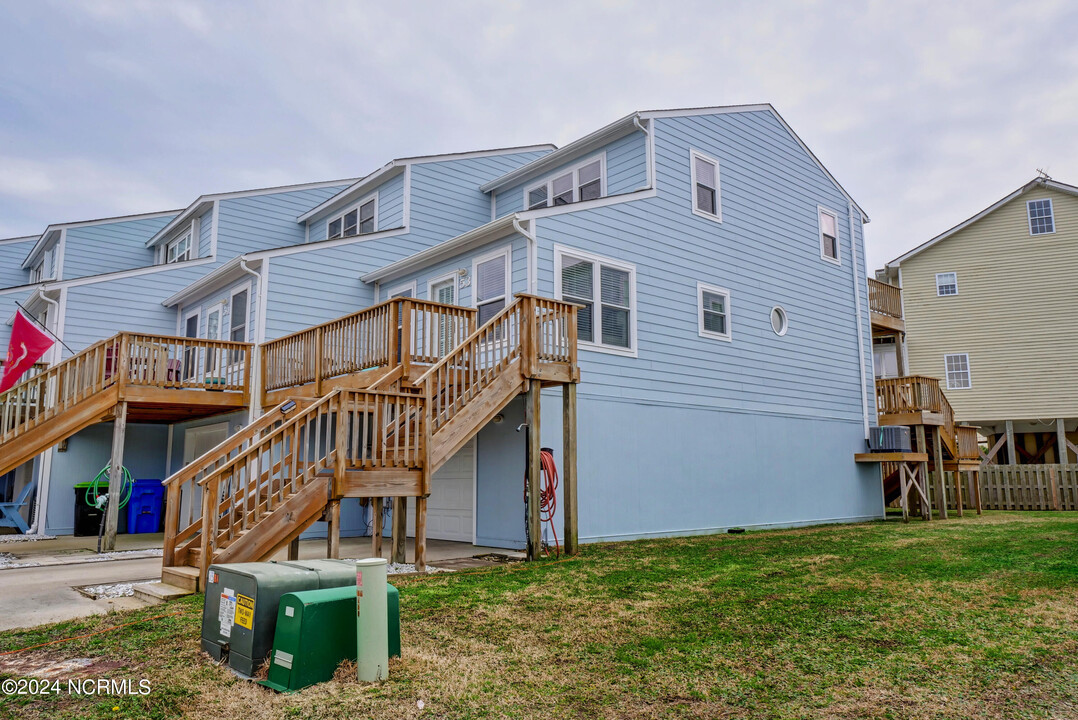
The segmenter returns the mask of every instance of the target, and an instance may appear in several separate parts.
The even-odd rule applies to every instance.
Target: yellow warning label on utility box
[[[235,624],[243,627],[249,630],[253,628],[254,607],[255,607],[254,599],[245,595],[239,594],[237,598],[235,614]]]

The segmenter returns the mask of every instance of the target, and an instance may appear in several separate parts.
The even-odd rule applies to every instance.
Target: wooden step
[[[185,566],[171,566],[169,567],[162,567],[162,583],[186,590],[192,593],[199,591],[199,570],[197,567]]]
[[[153,582],[133,586],[134,596],[150,605],[159,605],[175,599],[193,594],[195,591],[162,582]]]

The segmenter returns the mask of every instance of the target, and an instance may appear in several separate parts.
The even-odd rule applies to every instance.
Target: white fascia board
[[[0,239],[0,245],[22,243],[32,241],[37,239],[41,236],[35,235],[6,238]]]
[[[1031,190],[1039,186],[1078,196],[1078,187],[1051,180],[1036,178],[973,216],[898,257],[886,263],[886,268],[893,268],[898,266],[906,260],[924,251],[976,222]]]
[[[308,243],[247,253],[243,257],[249,260],[256,260],[296,254],[347,245],[382,239],[408,233],[408,227],[399,227],[367,234]]]
[[[322,214],[330,211],[339,204],[344,204],[354,196],[365,193],[369,189],[395,176],[397,171],[402,171],[406,163],[394,160],[388,163],[381,168],[355,182],[343,190],[327,199],[297,218],[297,223],[302,223],[316,218]]]
[[[242,269],[241,260],[247,260],[250,265],[260,266],[262,261],[250,259],[245,256],[237,256],[179,291],[162,302],[162,306],[169,307],[178,305],[189,299],[196,298],[226,287],[237,280],[250,275]]]
[[[549,171],[603,146],[612,141],[638,129],[634,121],[639,117],[639,113],[631,113],[563,147],[480,186],[480,192],[493,193]]]
[[[310,189],[316,189],[356,182],[354,178],[306,183],[223,193],[202,195],[186,208],[174,219],[147,241],[146,246],[150,247],[156,244],[186,220],[190,219],[200,205],[222,200],[226,200]]]
[[[446,162],[467,159],[481,158],[546,150],[551,151],[556,150],[557,146],[551,143],[542,143],[542,144],[462,152],[400,158],[395,159],[396,162],[404,162],[416,164]]]
[[[511,214],[491,222],[361,276],[361,280],[366,283],[380,282],[398,277],[415,268],[421,267],[505,236],[514,232],[513,221],[522,217],[516,214]]]
[[[180,213],[180,209],[95,219],[91,220],[50,224],[38,238],[38,242],[31,250],[24,263],[24,267],[29,266],[39,253],[51,232],[67,229],[87,227],[136,220],[152,219],[170,216]]]

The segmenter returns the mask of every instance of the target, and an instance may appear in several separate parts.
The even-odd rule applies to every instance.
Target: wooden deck
[[[873,335],[888,335],[904,333],[904,321],[902,307],[901,288],[869,278],[868,283],[870,312]]]

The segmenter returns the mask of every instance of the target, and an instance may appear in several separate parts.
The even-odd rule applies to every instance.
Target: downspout
[[[249,424],[262,415],[262,396],[261,359],[262,345],[261,338],[252,338],[254,345],[252,356],[252,363],[253,367],[248,369],[250,386]],[[265,304],[263,296],[263,278],[261,274],[248,267],[245,258],[241,256],[239,260],[239,265],[242,271],[256,278],[258,291],[258,302],[255,320],[255,330],[257,334],[262,326],[262,317],[265,310]]]
[[[865,439],[869,438],[869,417],[867,387],[867,376],[865,367],[862,310],[859,277],[859,261],[853,216],[854,216],[854,207],[851,201],[848,205],[848,220],[851,242],[851,256],[853,288],[855,297],[856,319],[858,354]]]
[[[39,469],[39,479],[33,516],[34,520],[30,530],[30,534],[43,534],[45,525],[44,520],[44,515],[47,511],[49,487],[51,476],[51,466],[55,447],[50,447],[48,451],[41,455],[41,465]],[[59,303],[46,297],[43,285],[37,289],[36,295],[49,306],[55,323],[56,314],[59,310]],[[52,364],[56,364],[62,356],[62,348],[58,346]],[[55,392],[55,388],[50,388],[46,391],[50,393]]]
[[[637,129],[645,135],[646,139],[645,143],[646,161],[646,185],[640,190],[651,190],[654,186],[654,161],[651,132],[640,122],[639,115],[634,115],[633,122]]]
[[[519,216],[515,213],[512,220],[513,229],[526,238],[528,245],[528,255],[527,292],[531,294],[537,294],[537,262],[538,264],[537,239],[533,232],[529,231],[525,231],[519,220]],[[534,220],[528,222],[533,227]]]

